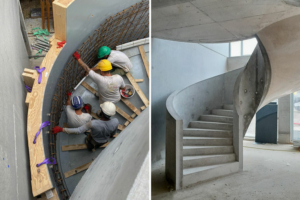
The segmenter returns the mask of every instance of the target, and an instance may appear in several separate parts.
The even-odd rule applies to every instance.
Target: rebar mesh
[[[110,17],[93,32],[83,44],[79,47],[77,51],[80,55],[82,60],[89,66],[94,66],[98,61],[97,56],[97,50],[102,46],[107,46],[114,50],[118,45],[144,38],[149,37],[149,1],[147,0],[132,6],[115,15]],[[85,76],[85,71],[79,66],[77,61],[71,56],[68,62],[64,68],[63,72],[57,84],[55,93],[53,97],[51,109],[50,126],[51,129],[59,124],[59,120],[66,103],[67,97],[67,92],[72,90],[80,81]],[[58,162],[53,168],[55,180],[63,198],[68,200],[70,195],[66,189],[61,172],[60,172]],[[56,135],[50,134],[50,154],[57,160],[56,149]]]

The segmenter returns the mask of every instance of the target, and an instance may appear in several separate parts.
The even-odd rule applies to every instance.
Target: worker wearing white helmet
[[[97,147],[101,146],[105,143],[107,143],[109,138],[113,136],[116,133],[119,122],[117,118],[110,118],[115,115],[116,111],[116,106],[111,102],[105,102],[102,104],[100,104],[101,110],[97,112],[97,114],[100,119],[93,120],[78,128],[62,128],[58,126],[57,126],[52,129],[52,134],[56,134],[59,132],[63,132],[69,134],[79,134],[84,133],[90,129],[91,129],[91,133],[87,136],[86,141],[87,146],[89,150],[91,150]]]

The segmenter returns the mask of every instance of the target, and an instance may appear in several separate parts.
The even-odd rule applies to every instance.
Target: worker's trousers
[[[91,134],[90,132],[86,138],[86,143],[88,150],[92,151],[93,149],[98,148],[104,144],[106,143],[99,143],[94,140],[91,135]]]

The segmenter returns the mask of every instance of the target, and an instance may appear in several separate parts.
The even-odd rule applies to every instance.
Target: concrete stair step
[[[183,146],[183,156],[187,156],[204,155],[209,155],[224,154],[228,154],[233,153],[233,146]]]
[[[230,123],[213,122],[201,121],[191,121],[189,124],[189,128],[193,128],[208,129],[226,130],[231,130],[233,129],[233,125]]]
[[[229,123],[233,123],[233,117],[224,116],[216,115],[201,115],[199,119],[199,120],[204,121],[219,122]]]
[[[183,136],[190,136],[207,137],[217,137],[232,138],[233,136],[232,131],[228,130],[224,130],[206,129],[200,129],[192,128],[188,128],[183,130]]]
[[[215,178],[227,175],[238,172],[239,170],[239,162],[233,162],[229,163],[215,165],[198,167],[192,168],[188,168],[183,170],[183,178],[182,182],[184,188],[192,184],[194,184],[202,181],[206,181]]]
[[[232,146],[233,142],[233,139],[231,138],[225,138],[207,137],[190,137],[184,136],[183,139],[183,146],[193,146],[197,145],[206,146]]]
[[[233,105],[232,104],[230,105],[225,105],[224,104],[223,109],[228,110],[233,110]]]
[[[213,111],[212,109],[212,114],[215,115],[226,116],[233,117],[233,110],[218,109],[214,109]]]
[[[192,168],[201,166],[205,166],[214,165],[232,162],[235,161],[235,154],[232,153],[232,154],[211,155],[185,156],[183,158],[183,167],[184,169],[188,168]]]

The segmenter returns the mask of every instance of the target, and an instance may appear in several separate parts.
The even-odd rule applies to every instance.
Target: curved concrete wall
[[[91,199],[126,199],[143,164],[149,150],[149,108],[147,108],[117,137],[114,140],[111,144],[107,146],[104,150],[96,159],[86,172],[75,189],[70,199],[72,200]],[[148,182],[148,178],[142,180]]]
[[[235,81],[243,68],[226,73],[204,80],[187,87],[176,94],[173,98],[173,102],[172,102],[174,109],[179,117],[183,120],[183,127],[186,128],[189,122],[195,120],[199,119],[200,115],[207,114],[213,109],[220,108],[224,105],[233,103],[233,89]],[[173,116],[172,111],[168,110],[169,113]]]

